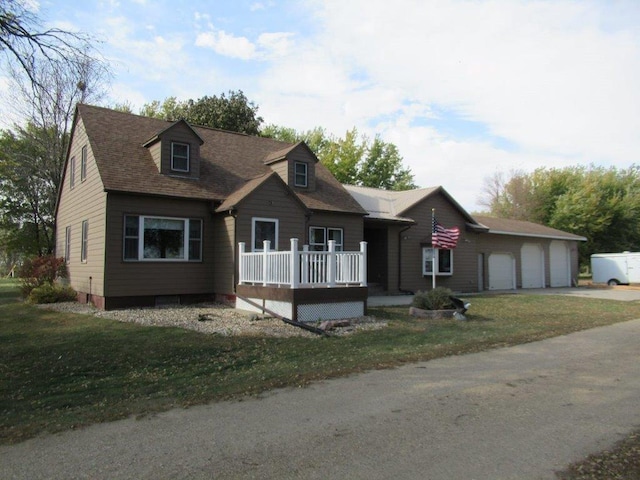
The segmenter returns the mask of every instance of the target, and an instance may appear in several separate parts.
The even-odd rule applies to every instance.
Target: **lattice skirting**
[[[250,301],[260,305],[264,305],[265,308],[279,315],[290,319],[297,318],[297,321],[304,322],[310,322],[358,317],[364,315],[365,311],[365,307],[364,302],[357,301],[326,304],[305,304],[297,305],[296,316],[293,315],[293,304],[289,302],[283,301],[265,300],[258,298],[249,298]],[[236,301],[236,308],[258,313],[262,313],[261,309],[239,298]]]
[[[364,302],[342,302],[344,303],[321,304],[314,304],[298,305],[297,309],[298,317],[298,321],[303,322],[314,322],[318,320],[330,320],[359,317],[364,315]]]
[[[311,289],[293,289],[270,287],[237,285],[236,308],[259,313],[265,308],[280,316],[296,321],[307,322],[314,322],[320,320],[331,320],[357,317],[366,314],[368,287],[325,288]]]

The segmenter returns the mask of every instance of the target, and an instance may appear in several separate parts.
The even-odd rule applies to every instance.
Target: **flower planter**
[[[414,307],[410,307],[409,312],[410,315],[423,318],[435,319],[452,318],[455,311],[454,309],[436,310],[426,310]]]

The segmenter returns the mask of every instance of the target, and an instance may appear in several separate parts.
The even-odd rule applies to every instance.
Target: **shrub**
[[[420,291],[415,294],[412,302],[412,306],[424,310],[440,310],[454,308],[449,297],[453,294],[450,289],[443,287],[435,287],[437,288],[424,292]]]
[[[59,277],[66,277],[66,269],[64,259],[56,257],[52,255],[29,258],[25,260],[19,272],[22,293],[24,297],[28,297],[32,290],[47,283],[53,285],[54,281]]]
[[[30,303],[43,304],[63,302],[76,300],[76,292],[71,287],[67,286],[56,285],[51,283],[45,283],[32,289],[27,298]]]

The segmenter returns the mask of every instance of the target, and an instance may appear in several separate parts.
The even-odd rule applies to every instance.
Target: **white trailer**
[[[594,283],[605,283],[612,285],[636,283],[640,283],[640,252],[623,252],[621,253],[603,253],[591,255],[591,263],[592,279]]]

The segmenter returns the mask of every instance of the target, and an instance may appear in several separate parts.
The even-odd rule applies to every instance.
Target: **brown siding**
[[[252,218],[269,218],[278,219],[279,229],[277,250],[290,250],[290,238],[303,239],[305,230],[305,209],[285,188],[275,177],[269,179],[240,204],[237,211],[236,223],[237,233],[236,242],[245,242],[249,252],[252,248]]]
[[[461,215],[458,209],[454,206],[442,195],[437,195],[428,198],[402,214],[415,220],[416,224],[402,234],[400,245],[400,261],[402,276],[401,289],[413,291],[428,290],[432,288],[432,277],[429,275],[425,277],[422,272],[422,248],[431,246],[431,230],[432,208],[436,209],[435,213],[439,223],[448,228],[459,226],[461,233],[457,246],[453,251],[453,274],[449,276],[436,275],[436,286],[448,287],[455,292],[470,292],[477,291],[477,256],[476,247],[477,235],[465,230],[466,219]]]
[[[484,263],[483,267],[485,282],[484,287],[488,289],[488,258],[490,253],[511,253],[515,259],[516,267],[516,288],[522,288],[522,267],[521,248],[526,243],[537,244],[542,247],[544,258],[544,265],[545,287],[550,287],[550,246],[552,239],[545,238],[486,233],[478,235],[477,248],[477,252],[484,255]],[[570,250],[571,272],[571,278],[577,280],[579,271],[578,260],[578,249],[576,241],[567,241]]]
[[[56,224],[56,256],[65,256],[65,235],[66,227],[71,226],[71,248],[68,266],[68,280],[72,288],[83,294],[103,295],[104,287],[104,271],[103,264],[105,253],[104,247],[106,198],[90,145],[82,122],[79,118],[72,139],[68,158],[75,157],[75,185],[73,189],[69,188],[70,162],[67,161],[64,179],[58,205]],[[82,222],[88,220],[87,262],[80,262],[81,249]],[[87,157],[86,177],[83,182],[80,174],[81,162],[81,149],[87,145]]]
[[[298,148],[290,153],[288,165],[289,173],[288,173],[290,181],[288,183],[293,189],[304,191],[315,191],[316,187],[316,179],[315,170],[316,160],[303,148]],[[308,183],[306,188],[302,187],[297,187],[294,185],[295,177],[295,163],[298,162],[307,164]]]
[[[161,172],[168,175],[183,176],[194,178],[199,178],[200,174],[200,141],[188,127],[183,123],[179,123],[163,133],[159,143],[161,147]],[[188,173],[171,171],[171,147],[172,141],[189,145],[190,157],[190,170]]]
[[[363,239],[363,216],[321,212],[314,212],[309,219],[307,227],[319,227],[342,228],[344,237],[344,244],[343,249],[346,251],[359,251],[360,247],[360,243]],[[308,244],[309,240],[309,228],[306,228],[305,235],[300,239],[304,239],[304,244]]]
[[[270,164],[271,169],[278,174],[287,185],[292,186],[292,182],[289,181],[290,176],[289,171],[289,163],[286,159],[281,161]]]
[[[106,269],[106,280],[105,297],[119,297],[153,295],[213,294],[216,263],[214,244],[214,223],[211,219],[211,211],[208,202],[136,196],[110,193],[108,199]],[[197,218],[203,220],[202,262],[147,262],[123,260],[123,230],[125,214],[138,215],[153,215],[184,218]]]
[[[236,275],[234,259],[236,259],[235,221],[235,217],[230,215],[226,215],[218,214],[213,219],[213,226],[212,239],[214,246],[214,263],[215,267],[214,282],[214,290],[217,294],[224,295],[233,295],[236,282]]]

